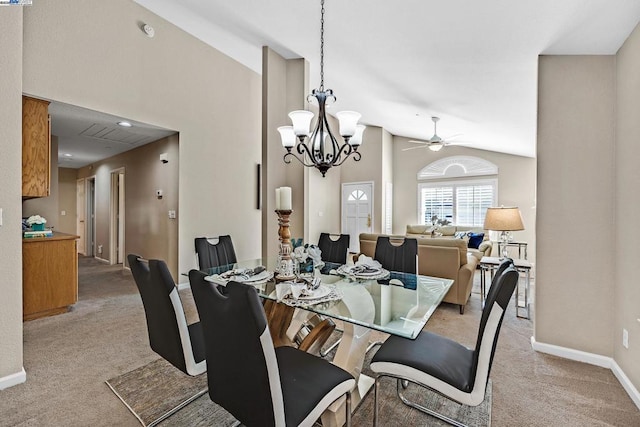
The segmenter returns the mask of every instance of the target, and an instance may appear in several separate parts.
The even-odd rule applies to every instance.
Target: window
[[[421,224],[430,224],[433,216],[443,219],[447,219],[456,225],[482,227],[487,208],[496,205],[497,199],[497,183],[498,167],[492,163],[480,158],[468,156],[451,156],[436,161],[428,165],[418,172],[418,216]],[[481,177],[474,179],[469,177]]]
[[[447,219],[456,225],[482,227],[487,208],[495,205],[496,193],[496,179],[478,181],[432,182],[419,184],[419,203],[420,211],[419,216],[421,224],[430,224],[432,216],[436,215],[439,219]]]

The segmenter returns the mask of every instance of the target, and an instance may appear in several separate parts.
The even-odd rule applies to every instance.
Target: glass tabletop
[[[310,299],[304,301],[304,305],[296,307],[312,312],[402,337],[415,339],[440,303],[452,285],[453,280],[405,273],[390,272],[389,277],[384,279],[356,279],[339,275],[336,271],[340,264],[326,263],[316,275],[321,278],[321,287],[335,289],[339,299],[317,303]],[[273,272],[277,263],[275,259],[255,259],[215,268],[205,271],[210,275],[207,279],[213,282],[221,274],[234,269],[246,269],[264,266],[269,271]],[[277,301],[276,292],[276,280],[271,278],[253,283],[261,298]]]

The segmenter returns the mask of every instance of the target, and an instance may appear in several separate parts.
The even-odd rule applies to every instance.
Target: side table
[[[516,317],[530,319],[530,304],[529,300],[530,284],[530,277],[531,263],[524,259],[513,259],[516,270],[520,273],[525,273],[525,278],[524,301],[521,303],[519,299],[519,279],[516,285],[515,296]],[[486,292],[486,273],[489,272],[492,280],[495,272],[502,261],[499,257],[489,257],[485,256],[480,260],[481,280],[481,301],[483,309],[484,307],[484,300]],[[520,309],[525,309],[526,314],[520,315]]]
[[[514,241],[508,242],[497,241],[498,255],[502,256],[502,246],[511,247],[518,247],[518,258],[526,260],[528,259],[527,246],[528,246],[527,242],[518,242]],[[524,257],[523,255],[524,252]]]

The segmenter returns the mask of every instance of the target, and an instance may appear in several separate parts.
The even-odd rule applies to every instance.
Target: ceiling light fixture
[[[73,157],[73,155],[69,153],[64,153],[63,156],[66,157]]]
[[[124,121],[121,121],[117,122],[118,125],[124,127],[132,127],[132,124],[130,122]]]
[[[318,89],[314,89],[307,99],[310,103],[315,97],[319,109],[317,121],[313,131],[309,136],[310,125],[314,115],[311,111],[301,110],[293,111],[288,114],[294,126],[284,126],[277,128],[280,133],[283,147],[288,151],[284,156],[285,163],[291,163],[290,157],[294,157],[306,167],[315,167],[321,172],[323,177],[332,166],[339,166],[348,158],[353,155],[355,162],[360,160],[361,154],[357,151],[362,142],[362,137],[366,126],[358,124],[361,114],[353,111],[344,111],[336,113],[339,122],[340,134],[345,142],[341,146],[331,131],[326,115],[326,102],[336,102],[332,89],[324,89],[324,0],[321,0],[320,65],[320,85]],[[295,147],[298,154],[291,151]],[[296,137],[298,142],[296,146]]]

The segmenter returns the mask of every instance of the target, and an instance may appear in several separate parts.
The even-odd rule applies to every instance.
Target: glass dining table
[[[410,339],[416,338],[453,284],[453,280],[405,273],[391,272],[383,278],[371,278],[341,274],[340,264],[327,263],[313,274],[320,279],[320,289],[327,289],[321,296],[332,295],[328,298],[314,299],[310,297],[294,300],[280,301],[298,307],[288,331],[297,331],[313,313],[343,321],[343,334],[332,362],[350,372],[358,380],[358,385],[352,393],[352,408],[356,407],[373,384],[373,379],[361,373],[367,348],[371,339],[371,331],[374,330]],[[223,277],[230,277],[229,271],[260,271],[262,266],[273,273],[278,260],[266,258],[243,261],[234,264],[206,270],[208,281],[224,285]],[[253,284],[261,298],[278,302],[277,281],[273,278],[252,281],[250,276],[246,283]],[[331,405],[322,417],[323,426],[340,425],[344,422],[343,398]]]

